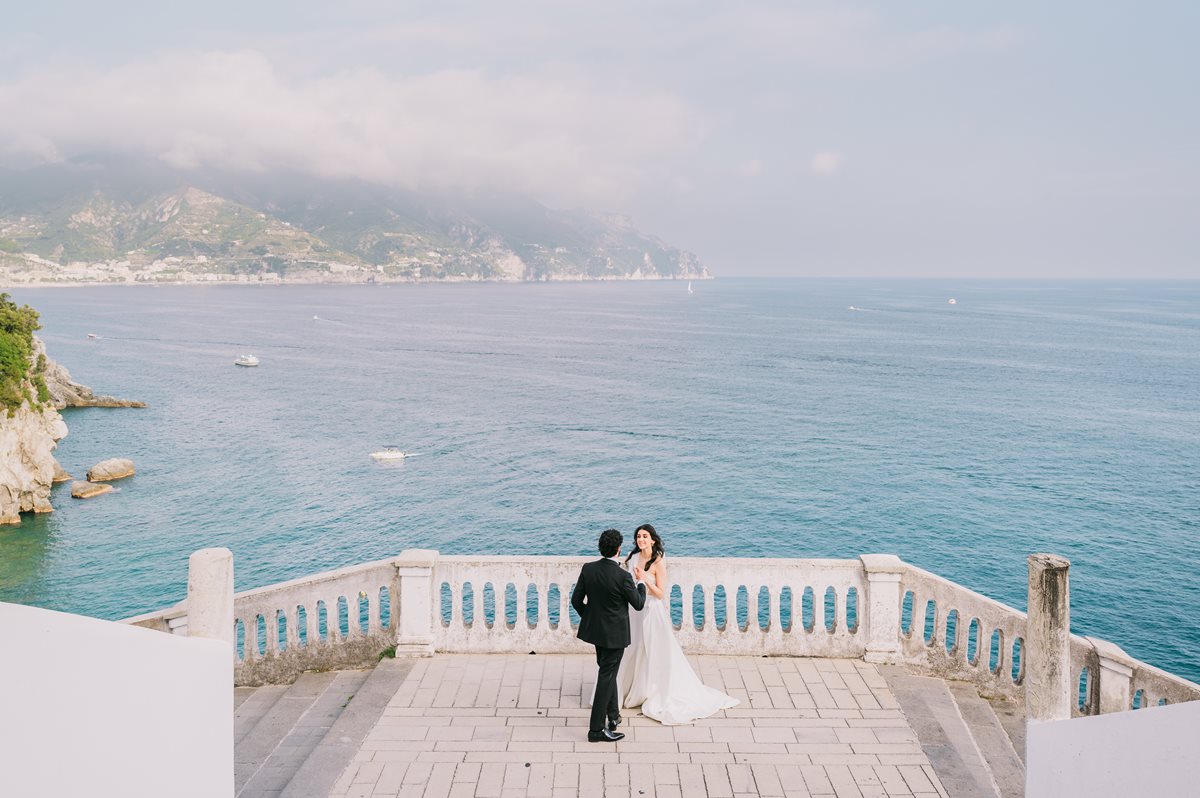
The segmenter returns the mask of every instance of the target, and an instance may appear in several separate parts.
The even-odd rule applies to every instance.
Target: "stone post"
[[[1028,613],[1024,655],[1026,707],[1028,721],[1048,721],[1070,719],[1071,713],[1069,592],[1068,581],[1069,560],[1052,554],[1033,554],[1028,556]]]
[[[190,555],[189,562],[187,597],[187,618],[188,636],[220,640],[229,644],[232,652],[235,645],[233,554],[226,548],[210,548],[197,551]]]
[[[870,554],[859,556],[867,575],[867,592],[865,604],[865,617],[859,620],[865,621],[866,647],[864,658],[866,662],[878,664],[894,664],[901,661],[902,653],[900,642],[900,578],[905,565],[897,556],[885,554]]]
[[[433,569],[439,553],[435,550],[412,549],[404,551],[394,562],[397,572],[396,606],[392,607],[396,614],[396,656],[432,656],[435,642],[433,623],[434,599],[436,593],[433,581]]]
[[[1087,637],[1098,656],[1100,665],[1099,673],[1093,674],[1091,678],[1098,679],[1099,709],[1100,714],[1130,710],[1132,705],[1132,677],[1136,661],[1114,643],[1097,638]]]

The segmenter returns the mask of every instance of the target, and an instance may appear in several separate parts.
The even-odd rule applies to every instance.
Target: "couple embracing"
[[[686,724],[736,705],[739,701],[703,684],[689,664],[676,639],[667,604],[668,585],[663,543],[653,526],[644,523],[635,533],[635,546],[623,562],[620,558],[623,536],[615,529],[604,530],[599,539],[600,560],[583,565],[570,601],[580,617],[577,638],[595,646],[598,674],[592,704],[588,737],[590,742],[615,742],[625,736],[615,730],[621,722],[620,708],[641,707],[642,714],[668,725]]]

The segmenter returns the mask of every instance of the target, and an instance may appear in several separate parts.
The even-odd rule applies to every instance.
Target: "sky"
[[[639,228],[696,253],[717,276],[1200,278],[1200,25],[1200,4],[1193,2],[908,2],[902,3],[716,2],[666,0],[588,2],[341,2],[71,3],[50,1],[7,7],[0,40],[0,164],[19,165],[110,151],[160,159],[175,166],[298,171],[412,187],[526,192],[548,205],[627,214]]]

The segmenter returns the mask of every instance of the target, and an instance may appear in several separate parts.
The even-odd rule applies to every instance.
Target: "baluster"
[[[571,631],[571,605],[570,600],[572,576],[567,576],[559,582],[560,590],[560,629]]]
[[[368,634],[373,636],[379,634],[382,630],[382,603],[380,586],[377,585],[368,595]]]
[[[537,630],[542,633],[548,633],[550,629],[550,615],[549,611],[550,601],[550,581],[547,575],[541,579],[537,587],[538,613]]]
[[[463,614],[463,589],[464,581],[455,579],[450,582],[450,598],[451,602],[450,627],[456,630],[462,629],[465,625]]]
[[[345,639],[341,634],[339,604],[335,594],[332,601],[326,600],[327,630],[327,638],[329,643],[336,643]]]
[[[711,636],[717,634],[717,629],[715,607],[715,596],[717,584],[711,582],[705,586],[704,603],[704,624],[703,631],[706,636]]]
[[[299,624],[299,612],[298,607],[293,606],[290,615],[285,612],[286,626],[286,646],[289,651],[299,648],[300,643],[298,626]]]
[[[346,597],[347,619],[347,639],[354,640],[361,636],[359,616],[359,603],[360,599],[358,590],[349,591]]]
[[[234,640],[235,648],[235,662],[237,657],[236,646],[236,627],[237,621],[241,621],[241,625],[243,634],[242,657],[242,661],[247,663],[253,661],[257,656],[257,649],[251,644],[252,636],[252,630],[250,625],[242,615],[235,618],[235,636]]]
[[[687,634],[692,634],[694,631],[694,622],[692,606],[694,586],[689,587],[682,582],[680,585],[682,601],[681,602],[682,615],[681,622],[681,632]]]
[[[747,611],[747,631],[759,635],[763,634],[759,623],[760,600],[760,586],[755,586],[747,585],[748,606]]]
[[[768,587],[769,593],[773,601],[769,609],[768,622],[768,636],[774,639],[781,640],[783,635],[783,623],[782,619],[783,601],[783,583],[775,582]]]
[[[518,579],[514,579],[513,583],[515,591],[516,602],[515,631],[521,632],[528,629],[527,594],[528,583],[520,584]]]
[[[266,646],[267,656],[271,656],[278,653],[279,649],[278,642],[278,610],[271,610],[263,611],[263,620],[266,627]]]
[[[310,604],[304,604],[304,621],[303,625],[305,645],[311,647],[314,643],[314,633],[315,625],[313,616],[316,608]],[[299,636],[300,629],[299,622],[299,605],[296,610],[297,616],[297,635]]]
[[[825,631],[825,593],[814,586],[813,589],[813,633]]]

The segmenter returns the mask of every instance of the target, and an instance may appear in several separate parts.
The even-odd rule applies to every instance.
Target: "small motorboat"
[[[234,361],[235,365],[246,367],[257,367],[259,364],[259,359],[255,356],[251,354],[243,354]]]
[[[99,339],[100,336],[94,333],[87,333],[86,336],[89,339]]]
[[[410,454],[395,446],[386,446],[381,449],[370,453],[370,457],[378,461],[386,461],[403,460]]]
[[[956,305],[957,303],[955,298],[951,298],[948,300],[948,304],[952,305]]]

